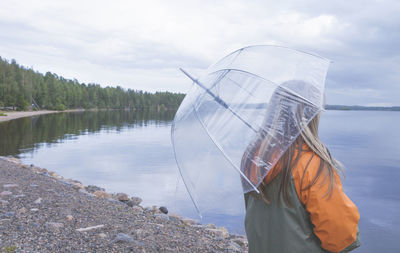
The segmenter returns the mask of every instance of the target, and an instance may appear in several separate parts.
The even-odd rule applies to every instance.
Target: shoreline
[[[3,122],[12,120],[25,117],[30,117],[34,116],[47,114],[54,113],[70,112],[74,112],[85,111],[85,109],[72,109],[68,110],[60,111],[53,110],[49,110],[29,111],[1,111],[7,116],[0,116],[0,122]]]
[[[169,214],[166,207],[142,207],[140,198],[121,193],[111,194],[96,186],[84,186],[81,182],[71,179],[66,179],[54,172],[32,165],[25,165],[19,159],[12,157],[0,157],[0,230],[4,231],[0,238],[0,252],[9,249],[20,252],[88,251],[105,252],[213,252],[247,252],[247,240],[245,236],[231,234],[223,227],[218,228],[211,224],[200,224],[191,219],[184,218],[176,214]]]

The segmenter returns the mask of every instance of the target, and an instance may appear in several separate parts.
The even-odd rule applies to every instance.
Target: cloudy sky
[[[331,1],[309,0],[297,1],[195,0],[143,1],[129,0],[98,1],[2,0],[0,4],[0,57],[8,59],[16,59],[18,63],[43,73],[49,71],[70,79],[75,78],[82,82],[153,91],[172,91],[187,92],[191,82],[178,71],[180,66],[197,74],[223,56],[241,47],[256,44],[275,44],[315,53],[333,60],[327,78],[327,102],[330,104],[400,106],[400,0],[373,0]]]

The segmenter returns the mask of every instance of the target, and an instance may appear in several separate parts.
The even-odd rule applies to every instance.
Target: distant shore
[[[29,111],[3,111],[4,114],[6,114],[6,116],[0,116],[0,122],[2,122],[20,118],[46,114],[54,113],[69,112],[84,111],[84,109],[73,109],[69,110],[59,111],[53,110],[49,110]]]

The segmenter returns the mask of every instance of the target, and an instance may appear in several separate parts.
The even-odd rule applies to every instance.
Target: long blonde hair
[[[281,169],[281,182],[279,194],[283,194],[285,202],[290,206],[288,194],[289,184],[291,177],[291,171],[297,164],[303,152],[313,152],[313,158],[315,155],[319,157],[320,163],[316,175],[308,185],[303,185],[304,173],[300,185],[300,191],[304,191],[315,185],[321,176],[324,175],[322,183],[329,181],[329,186],[326,195],[331,195],[335,182],[335,178],[334,174],[342,170],[342,165],[332,157],[329,151],[319,138],[318,132],[320,117],[320,113],[317,108],[309,105],[308,101],[304,100],[297,93],[293,93],[285,88],[278,87],[272,96],[264,122],[254,141],[248,147],[242,159],[242,169],[246,175],[250,175],[254,170],[260,180],[266,171],[262,168],[266,163],[270,166],[274,166]],[[286,83],[288,88],[296,89],[300,92],[309,92],[313,87],[302,81],[291,81]],[[277,159],[276,154],[282,152],[279,148],[285,140],[287,136],[298,136],[280,157],[276,164],[271,164]],[[258,187],[261,195],[265,202],[269,203],[269,199],[266,193],[267,185],[263,179]],[[255,155],[264,162],[264,164],[253,166]],[[314,116],[310,121],[306,123],[305,119]],[[274,145],[278,147],[276,151],[271,150]],[[282,138],[277,140],[275,133]],[[303,150],[305,143],[308,150]],[[299,134],[299,129],[302,129]]]
[[[312,180],[308,185],[303,185],[303,179],[307,168],[304,168],[303,175],[300,185],[300,191],[307,190],[317,183],[321,175],[325,175],[323,179],[322,183],[326,183],[328,181],[329,186],[325,196],[330,197],[335,183],[335,178],[334,174],[338,172],[342,172],[342,164],[332,157],[329,151],[319,138],[318,133],[320,114],[318,114],[311,120],[309,124],[305,126],[297,138],[281,157],[277,164],[275,166],[281,167],[281,182],[279,194],[282,194],[285,201],[288,206],[291,206],[288,195],[289,183],[291,179],[291,171],[297,164],[303,152],[309,151],[313,152],[313,156],[318,155],[320,161],[318,169],[316,174]],[[258,188],[262,197],[266,203],[270,202],[265,190],[268,185],[263,181]],[[267,145],[262,141],[259,151],[259,156],[263,157],[267,151],[265,149]],[[304,144],[306,144],[309,150],[304,150]]]

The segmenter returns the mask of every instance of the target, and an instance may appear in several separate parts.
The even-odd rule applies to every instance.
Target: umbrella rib
[[[312,102],[308,99],[302,96],[296,92],[283,86],[279,85],[272,81],[256,74],[243,70],[231,68],[225,68],[217,71],[212,72],[211,74],[219,71],[226,70],[232,70],[234,71],[246,73],[257,77],[273,84],[277,87],[279,87],[286,90],[287,91],[293,94],[307,102],[311,105],[319,108],[321,107],[317,105]]]
[[[245,120],[236,112],[223,100],[212,92],[199,81],[193,77],[191,75],[181,68],[180,69],[181,71],[194,82],[199,86],[205,90],[207,94],[214,98],[215,101],[222,106],[227,109],[232,113],[247,126],[256,133],[257,133],[257,130]],[[213,84],[216,85],[216,83]],[[220,78],[219,81],[221,80]]]
[[[211,134],[208,130],[204,123],[200,118],[196,109],[193,104],[193,107],[196,117],[199,121],[203,128],[206,132],[209,137],[214,144],[218,148],[225,158],[239,173],[253,188],[258,194],[259,192],[259,191],[254,185],[243,173],[233,162],[225,152],[224,150],[215,140]]]

